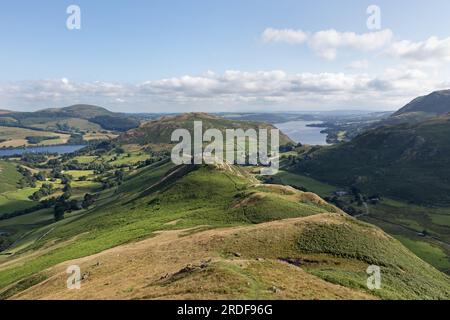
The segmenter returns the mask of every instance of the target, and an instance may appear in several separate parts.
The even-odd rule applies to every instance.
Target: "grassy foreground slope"
[[[314,194],[301,192],[289,187],[259,184],[244,169],[232,166],[173,167],[172,163],[160,163],[133,173],[118,190],[105,192],[94,208],[41,228],[27,246],[0,262],[0,298],[259,298],[287,299],[350,298],[418,298],[431,299],[448,298],[449,278],[413,255],[398,242],[374,227],[355,221]],[[385,277],[383,290],[371,292],[365,288],[366,268],[371,264],[379,264]],[[80,264],[83,273],[82,290],[76,292],[67,290],[65,269],[72,264]]]
[[[196,228],[160,232],[153,238],[107,250],[99,254],[63,263],[45,271],[47,280],[11,297],[18,299],[241,299],[448,299],[450,282],[446,276],[431,267],[412,254],[397,241],[387,236],[378,229],[340,214],[323,213],[315,215],[247,226],[200,231]],[[68,290],[65,286],[67,275],[65,271],[69,265],[80,265],[84,277],[81,290]],[[367,277],[366,270],[370,264],[380,265],[382,274],[382,289],[374,291],[368,290],[366,286]],[[178,224],[177,219],[170,224]]]
[[[177,168],[173,170],[171,162],[141,170],[132,175],[117,191],[111,190],[103,194],[93,209],[71,215],[61,221],[38,228],[21,240],[20,244],[28,243],[23,249],[17,251],[14,245],[3,253],[14,252],[6,259],[1,259],[0,272],[0,287],[3,288],[21,279],[31,276],[57,263],[95,253],[131,241],[151,236],[154,231],[174,228],[169,222],[176,220],[180,220],[176,228],[187,228],[204,225],[208,228],[239,225],[284,218],[288,218],[325,212],[336,209],[311,194],[298,195],[284,194],[284,192],[274,192],[266,187],[250,186],[256,182],[239,169],[230,168],[221,170],[206,167],[187,173]]]

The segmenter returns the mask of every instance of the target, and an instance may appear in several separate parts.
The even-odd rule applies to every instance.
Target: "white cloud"
[[[386,29],[381,31],[359,34],[352,32],[339,32],[333,29],[325,31],[320,31],[314,34],[308,42],[310,47],[320,56],[326,59],[332,60],[336,58],[337,50],[341,48],[346,48],[361,51],[373,51],[384,47],[391,42],[393,35],[392,30]]]
[[[387,51],[391,56],[395,57],[423,63],[426,62],[431,63],[450,62],[450,38],[440,39],[437,37],[433,36],[424,41],[416,42],[405,40],[393,43],[391,47]]]
[[[362,60],[358,60],[352,61],[352,62],[348,64],[347,68],[352,69],[367,69],[369,66],[369,61],[364,59]]]
[[[305,42],[308,38],[308,34],[301,30],[283,29],[279,29],[267,28],[262,35],[262,39],[265,43],[274,42],[282,42],[290,44],[300,44]]]
[[[5,84],[0,84],[0,105],[18,108],[38,108],[56,106],[64,106],[77,103],[89,103],[98,104],[120,111],[154,112],[159,111],[220,111],[250,109],[257,111],[262,111],[282,109],[286,110],[352,108],[398,108],[413,98],[435,90],[445,88],[445,83],[419,70],[402,68],[388,69],[377,75],[371,75],[364,73],[349,74],[341,73],[305,73],[291,74],[281,70],[252,72],[246,72],[233,70],[218,74],[210,71],[200,75],[190,75],[150,81],[132,85],[97,82],[78,82],[55,80],[27,81]]]
[[[319,56],[326,59],[331,60],[336,59],[338,49],[350,49],[364,52],[377,50],[387,46],[392,41],[393,35],[392,30],[386,29],[381,31],[358,34],[351,32],[340,32],[333,29],[320,31],[310,35],[302,30],[282,29],[267,28],[262,35],[262,39],[265,43],[272,42],[283,42],[291,44],[300,44],[307,43],[310,48]]]

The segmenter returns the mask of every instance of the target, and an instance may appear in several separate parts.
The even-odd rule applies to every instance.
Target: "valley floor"
[[[357,216],[360,220],[376,225],[399,240],[405,246],[421,258],[442,271],[450,275],[450,208],[438,207],[434,208],[415,205],[407,203],[404,201],[384,198],[377,204],[367,204],[366,208],[361,207],[362,213]],[[279,182],[286,185],[299,186],[303,187],[310,191],[314,192],[324,198],[333,196],[334,192],[344,189],[314,179],[310,177],[286,171],[281,171],[278,175]],[[356,206],[352,200],[350,194],[339,198],[346,205]]]

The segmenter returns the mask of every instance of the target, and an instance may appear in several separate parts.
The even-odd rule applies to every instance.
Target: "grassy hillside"
[[[364,191],[365,194],[376,194],[410,201],[414,203],[446,206],[450,205],[450,116],[442,116],[417,124],[409,125],[405,124],[392,126],[385,126],[368,131],[348,143],[313,151],[302,155],[292,170],[311,176],[338,186],[354,186]]]
[[[418,97],[409,103],[394,114],[392,115],[395,117],[403,114],[412,113],[426,113],[432,116],[440,115],[445,114],[450,112],[450,90],[444,90],[440,91],[437,91],[425,96]]]
[[[16,170],[16,165],[10,162],[0,160],[0,193],[2,193],[8,191],[12,191],[16,190],[18,181],[21,177],[20,173]]]
[[[206,167],[194,171],[178,180],[165,182],[154,190],[161,190],[157,193],[149,193],[144,191],[159,181],[172,165],[168,163],[164,165],[138,172],[132,176],[121,186],[116,194],[109,192],[105,193],[95,208],[86,213],[79,213],[55,224],[43,226],[30,235],[33,241],[36,238],[34,234],[46,234],[47,231],[52,230],[45,238],[29,244],[27,250],[38,251],[50,243],[69,241],[68,245],[52,251],[17,268],[2,270],[0,274],[0,282],[2,286],[38,271],[47,266],[70,259],[98,252],[131,240],[147,236],[157,230],[171,228],[166,223],[175,220],[180,220],[177,228],[205,225],[212,227],[243,224],[317,213],[333,210],[329,205],[308,195],[301,201],[303,196],[282,192],[278,194],[264,188],[250,187],[248,178],[245,178],[244,173],[218,170]],[[286,198],[274,212],[273,200]],[[262,213],[261,217],[254,216],[256,208],[260,208]],[[71,242],[72,237],[77,237],[77,242]],[[246,198],[253,198],[247,204]],[[7,250],[15,250],[13,246]]]
[[[444,298],[449,284],[448,278],[414,256],[397,242],[373,227],[355,221],[314,194],[301,192],[289,187],[261,184],[242,168],[231,166],[188,166],[176,167],[165,161],[132,172],[118,188],[104,191],[92,209],[75,212],[58,222],[48,221],[44,212],[28,217],[39,223],[35,228],[7,250],[11,255],[0,258],[0,297],[103,298],[220,298]],[[65,291],[65,268],[70,260],[90,256],[76,262],[82,265],[86,288],[76,293]],[[373,293],[364,288],[365,270],[370,263],[379,263],[386,272],[386,287],[384,291]],[[418,289],[409,289],[407,281],[413,281]],[[337,234],[346,238],[343,244],[338,244]]]
[[[378,229],[339,214],[324,213],[311,216],[253,225],[203,231],[196,229],[166,230],[146,240],[117,247],[92,256],[59,264],[47,270],[40,278],[34,277],[38,285],[19,293],[11,287],[9,293],[15,293],[13,299],[209,299],[438,299],[448,299],[450,279],[416,257],[397,241],[387,236]],[[85,277],[82,283],[82,290],[68,291],[64,286],[67,277],[65,270],[69,264],[79,265]],[[366,285],[367,278],[366,268],[373,263],[381,267],[382,289],[373,291],[369,290]],[[178,220],[174,220],[171,225],[177,226]],[[41,282],[47,276],[47,281]]]
[[[276,129],[272,125],[264,123],[251,121],[243,121],[231,120],[203,113],[189,113],[181,115],[164,117],[160,119],[147,122],[141,125],[139,128],[131,130],[123,134],[119,139],[122,143],[149,144],[171,144],[171,133],[177,129],[188,129],[193,136],[194,121],[202,121],[204,131],[211,129],[218,129],[225,133],[225,129],[257,129],[261,128],[272,129]],[[280,136],[280,145],[284,145],[293,142],[287,136],[281,133]]]

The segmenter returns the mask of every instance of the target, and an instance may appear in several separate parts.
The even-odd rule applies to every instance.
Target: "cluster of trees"
[[[84,139],[82,134],[76,133],[72,133],[68,141],[68,144],[77,145],[85,145],[86,143],[86,141]]]
[[[101,163],[97,162],[89,163],[80,163],[76,160],[72,160],[62,165],[61,164],[61,169],[66,170],[92,170],[97,174],[101,174],[112,169],[114,167],[107,163]]]
[[[139,169],[148,166],[152,164],[163,160],[163,157],[158,157],[160,158],[151,158],[144,161],[139,161],[137,164],[137,168]]]
[[[52,155],[51,154],[37,153],[25,153],[21,155],[21,161],[24,162],[28,163],[33,165],[34,164],[38,165],[39,164],[47,161],[48,157],[48,155]]]
[[[70,200],[66,193],[61,196],[57,198],[54,197],[40,201],[39,204],[32,207],[20,210],[15,211],[11,213],[4,214],[0,216],[0,220],[4,220],[23,215],[28,214],[40,210],[54,207],[54,215],[56,220],[60,220],[64,218],[64,213],[69,212],[75,211],[83,209],[87,209],[93,205],[100,195],[96,194],[85,194],[83,200]]]
[[[7,249],[12,243],[12,241],[7,237],[0,234],[0,252],[1,252]]]
[[[111,115],[101,115],[88,119],[92,122],[98,124],[103,128],[108,130],[121,131],[126,131],[130,129],[138,127],[140,123],[137,119],[130,118],[121,116]]]
[[[59,136],[29,136],[25,139],[31,144],[39,144],[44,141],[49,140],[54,140],[59,139]]]
[[[302,147],[302,144],[300,143],[295,144],[293,143],[288,143],[285,145],[283,145],[279,147],[279,151],[282,152],[280,153],[293,151],[297,148]]]
[[[17,170],[22,176],[18,183],[18,189],[22,189],[26,187],[30,187],[35,188],[36,186],[36,182],[39,181],[46,181],[47,175],[45,174],[47,173],[42,171],[34,174],[29,170],[27,168],[20,166],[16,166]]]
[[[118,186],[120,186],[122,183],[125,176],[125,174],[123,170],[116,170],[113,175],[112,175],[107,179],[105,180],[101,179],[97,179],[99,180],[97,181],[102,183],[102,189],[104,190]]]
[[[49,183],[44,183],[39,190],[33,193],[29,198],[34,201],[39,201],[43,198],[48,196],[54,193],[55,191],[54,187],[53,189],[53,184]]]
[[[374,205],[378,204],[382,199],[380,195],[376,194],[366,197],[358,187],[352,186],[350,195],[352,198],[350,201],[350,205],[345,201],[336,195],[332,197],[327,197],[323,199],[328,202],[333,204],[350,215],[354,216],[359,215],[364,213],[364,211],[361,207],[366,203]],[[356,208],[352,205],[355,205],[360,208]]]
[[[77,210],[87,209],[95,203],[98,198],[98,194],[85,194],[85,195],[82,201],[66,199],[64,196],[59,197],[56,201],[54,208],[54,216],[56,221],[63,220],[66,212],[79,211]]]

